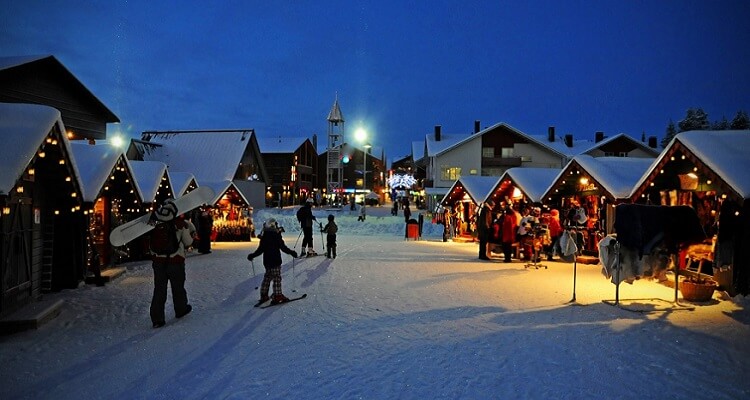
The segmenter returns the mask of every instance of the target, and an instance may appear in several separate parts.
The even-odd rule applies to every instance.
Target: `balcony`
[[[517,167],[522,165],[522,157],[482,157],[482,167]]]

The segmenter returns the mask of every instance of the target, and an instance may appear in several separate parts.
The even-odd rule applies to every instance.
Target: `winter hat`
[[[156,220],[163,222],[167,222],[172,220],[176,217],[177,213],[177,208],[172,199],[168,199],[156,210]]]
[[[328,217],[328,221],[332,221],[334,220],[334,216],[333,214],[329,214]]]
[[[270,218],[264,223],[264,227],[269,229],[271,228],[276,229],[277,227],[277,222],[274,218]]]

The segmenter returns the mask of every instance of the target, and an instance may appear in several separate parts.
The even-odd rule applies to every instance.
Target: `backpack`
[[[179,242],[177,236],[177,229],[173,220],[169,222],[166,222],[157,224],[151,232],[150,239],[150,248],[152,253],[163,256],[168,256],[178,251],[179,247]]]

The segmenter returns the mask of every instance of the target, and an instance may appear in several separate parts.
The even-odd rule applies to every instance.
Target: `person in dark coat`
[[[504,262],[511,262],[512,246],[516,239],[517,225],[518,218],[510,205],[507,205],[502,220],[502,241],[504,257]]]
[[[197,226],[199,240],[198,247],[198,253],[205,254],[211,253],[211,236],[213,225],[213,219],[210,207],[204,207],[201,211],[198,218],[198,228]]]
[[[313,248],[313,221],[317,221],[312,212],[312,199],[308,198],[304,205],[299,209],[296,215],[298,220],[300,223],[303,233],[303,238],[301,248],[300,256],[308,255],[309,257],[317,254]]]
[[[279,228],[275,219],[272,218],[265,222],[263,231],[260,237],[260,242],[258,248],[247,256],[247,260],[251,261],[260,254],[263,254],[263,263],[266,271],[261,286],[259,304],[269,300],[268,292],[272,281],[273,283],[273,295],[271,299],[273,304],[289,301],[287,297],[283,295],[282,288],[281,266],[282,262],[281,255],[281,250],[295,258],[298,256],[296,252],[285,245]]]
[[[490,259],[487,254],[487,245],[491,230],[492,220],[492,208],[495,204],[491,199],[484,203],[484,204],[479,213],[479,216],[476,224],[477,228],[477,234],[479,241],[479,251],[478,258],[481,260],[488,260]]]

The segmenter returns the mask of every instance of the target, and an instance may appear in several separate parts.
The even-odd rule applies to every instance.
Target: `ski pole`
[[[296,292],[296,278],[295,263],[296,257],[292,257],[292,261],[293,279],[293,287],[292,292]]]
[[[251,261],[252,269],[253,273],[253,277],[257,276],[256,275],[256,273],[254,265],[254,261],[252,259]]]
[[[322,223],[319,223],[320,232],[321,238],[321,245],[323,252],[326,252],[326,250],[323,238],[323,230]]]
[[[298,236],[297,240],[296,240],[294,245],[293,248],[294,249],[296,250],[296,246],[299,241],[299,240],[303,233],[303,231],[301,230],[299,235]]]

